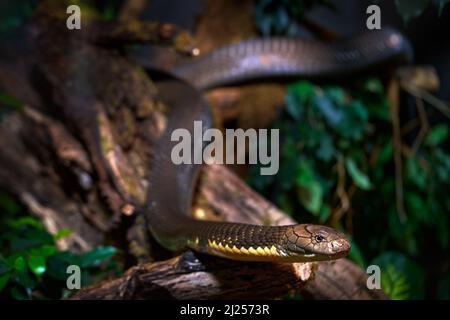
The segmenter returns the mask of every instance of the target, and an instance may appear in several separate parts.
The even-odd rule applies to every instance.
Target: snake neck
[[[231,254],[235,259],[239,258],[254,257],[265,257],[278,256],[283,254],[280,244],[284,233],[284,227],[273,227],[235,223],[218,223],[203,221],[201,224],[197,225],[190,235],[187,246],[193,249],[220,256],[229,257]]]

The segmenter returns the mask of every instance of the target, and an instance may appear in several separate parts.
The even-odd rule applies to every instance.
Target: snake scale
[[[200,91],[208,88],[267,78],[294,77],[320,78],[325,77],[343,77],[391,62],[402,63],[411,60],[412,52],[409,42],[399,32],[385,27],[383,30],[369,31],[360,35],[330,43],[292,38],[272,38],[249,40],[226,46],[186,63],[175,65],[157,85],[161,99],[168,108],[166,129],[157,142],[149,178],[148,203],[146,209],[146,218],[150,231],[159,243],[170,250],[190,248],[200,252],[236,260],[257,261],[298,262],[332,260],[346,256],[350,249],[350,243],[344,234],[326,226],[307,224],[283,226],[268,226],[223,222],[196,220],[189,215],[196,182],[201,165],[174,164],[171,160],[171,151],[176,142],[171,141],[171,134],[174,129],[185,128],[193,135],[194,120],[201,120],[205,130],[212,126],[210,110]],[[139,62],[145,66],[153,67],[150,61]]]

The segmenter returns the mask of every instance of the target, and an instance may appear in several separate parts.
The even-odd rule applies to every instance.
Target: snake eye
[[[320,235],[315,235],[315,241],[319,243],[323,241],[324,239],[324,237]]]

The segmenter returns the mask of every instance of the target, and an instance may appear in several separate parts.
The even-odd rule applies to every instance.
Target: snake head
[[[298,261],[315,261],[332,260],[341,258],[347,256],[350,250],[350,243],[344,234],[331,228],[319,225],[305,224],[292,226],[285,234],[285,245],[286,243],[285,253],[292,259]]]

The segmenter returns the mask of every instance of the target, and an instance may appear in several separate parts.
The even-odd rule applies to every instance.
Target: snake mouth
[[[335,260],[346,257],[349,254],[350,250],[350,246],[349,242],[344,239],[343,239],[341,244],[337,247],[333,247],[333,249],[329,250],[315,250],[309,253],[305,253],[301,254],[304,258],[305,260],[324,261]]]
[[[273,261],[279,260],[280,262],[301,263],[309,262],[328,261],[335,260],[346,257],[350,251],[341,251],[337,253],[301,253],[303,254],[295,253],[289,253],[282,255]]]
[[[295,249],[291,247],[290,249],[286,250],[281,249],[280,252],[281,253],[280,258],[285,261],[290,262],[302,262],[321,261],[325,261],[336,260],[348,256],[350,249],[350,244],[348,240],[344,238],[336,240],[334,240],[328,243],[324,243],[322,247],[313,246],[309,246],[300,248]],[[310,247],[310,249],[306,248]]]
[[[324,261],[335,260],[346,257],[349,253],[349,250],[340,250],[342,251],[331,253],[318,252],[316,253],[308,253],[300,255],[298,255],[300,260],[305,261]]]

